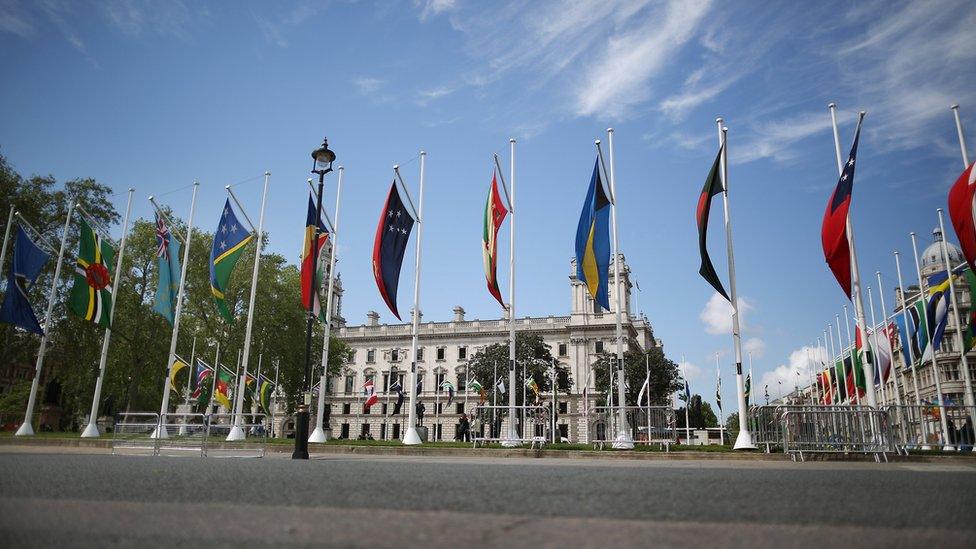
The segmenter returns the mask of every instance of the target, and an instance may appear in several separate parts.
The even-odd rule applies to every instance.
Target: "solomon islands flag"
[[[233,322],[233,317],[226,302],[225,295],[232,272],[244,248],[252,239],[254,235],[245,229],[238,220],[230,204],[228,198],[225,203],[219,224],[214,236],[210,264],[210,274],[211,290],[217,306],[218,311],[228,324]]]

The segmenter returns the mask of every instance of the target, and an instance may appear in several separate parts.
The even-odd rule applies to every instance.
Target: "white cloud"
[[[456,0],[428,0],[424,1],[418,0],[414,0],[415,7],[421,7],[420,20],[425,21],[430,18],[446,12],[453,11],[457,6]]]
[[[752,353],[752,357],[757,359],[763,357],[767,345],[763,339],[756,337],[748,338],[744,343],[744,349],[748,355],[748,353]]]
[[[420,91],[418,94],[417,103],[422,106],[424,106],[433,101],[449,95],[455,92],[456,88],[445,86],[440,86],[435,88]]]
[[[354,78],[353,83],[363,95],[368,95],[378,90],[384,83],[382,79],[367,77]]]
[[[715,291],[699,315],[705,326],[705,331],[711,335],[732,334],[732,305]],[[740,330],[744,331],[746,326],[746,316],[755,309],[746,297],[738,297]]]
[[[768,385],[772,396],[777,397],[794,390],[795,386],[804,387],[810,384],[811,375],[820,369],[820,357],[826,353],[825,347],[804,346],[791,352],[788,359],[788,363],[779,365],[772,371],[763,373],[761,380],[761,385]]]
[[[681,375],[690,380],[699,379],[702,373],[702,371],[700,367],[688,361],[682,361],[677,363]]]
[[[33,35],[35,31],[34,25],[27,14],[23,12],[19,3],[13,0],[4,0],[0,2],[0,32],[14,34],[20,37],[25,38]]]

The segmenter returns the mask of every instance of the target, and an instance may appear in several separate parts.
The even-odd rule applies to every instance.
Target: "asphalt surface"
[[[621,546],[708,547],[972,547],[976,532],[976,463],[928,464],[818,463],[707,461],[601,461],[560,459],[337,456],[301,462],[269,457],[264,459],[121,456],[74,454],[0,453],[0,546],[152,546],[226,547],[321,545],[343,547],[616,547]]]

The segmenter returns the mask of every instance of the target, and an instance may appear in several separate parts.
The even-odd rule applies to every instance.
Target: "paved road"
[[[644,546],[777,547],[972,546],[976,537],[976,464],[789,463],[714,461],[660,462],[656,461],[337,456],[296,463],[285,458],[222,459],[0,453],[0,546],[210,546],[321,545],[348,547],[453,547],[466,546],[587,547]]]

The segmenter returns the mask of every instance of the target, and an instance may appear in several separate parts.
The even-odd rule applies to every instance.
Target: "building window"
[[[351,413],[351,405],[350,403],[346,403],[344,404],[343,405],[343,414],[347,415]]]
[[[459,346],[458,349],[458,360],[466,360],[467,358],[467,347],[465,346]]]
[[[567,356],[567,344],[565,343],[559,343],[558,346],[558,355],[561,356]]]
[[[559,402],[558,408],[558,412],[564,414],[568,412],[568,403],[566,402]]]
[[[387,371],[382,374],[383,378],[382,391],[384,392],[388,392],[389,390],[390,375]]]
[[[604,352],[604,346],[603,341],[598,340],[595,344],[595,351],[598,355],[599,354]]]
[[[349,437],[349,427],[350,427],[348,423],[344,423],[341,425],[340,434],[340,438],[343,439],[348,439]]]
[[[386,423],[384,423],[380,425],[380,439],[382,440],[386,440],[386,427],[387,427]]]
[[[456,404],[456,413],[459,414],[463,414],[465,413],[464,408],[464,404],[463,402],[459,402],[457,403]]]
[[[443,361],[445,360],[446,352],[446,348],[444,347],[438,347],[436,350],[436,360],[439,361]]]
[[[356,360],[356,352],[354,349],[349,351],[347,363],[352,364],[354,364]]]
[[[425,387],[425,372],[417,372],[417,390],[418,394],[423,392]]]
[[[457,381],[458,379],[457,389],[459,392],[463,392],[467,390],[466,381],[466,373],[457,373]]]
[[[334,378],[330,376],[326,376],[326,393],[329,394],[334,394],[335,387]]]
[[[350,374],[345,377],[345,385],[344,390],[345,394],[350,394],[354,392],[355,378],[355,374]]]
[[[435,392],[441,392],[441,386],[445,379],[445,373],[435,373],[434,379],[435,379]]]
[[[400,437],[400,424],[398,423],[394,423],[392,427],[393,427],[392,432],[392,439],[397,439],[397,441]]]
[[[371,349],[367,350],[366,362],[369,363],[375,363],[375,356],[376,352],[375,349]]]
[[[370,424],[365,422],[362,426],[361,434],[365,437],[370,434]]]
[[[399,362],[400,360],[400,354],[399,349],[394,349],[392,350],[391,351],[391,362]]]

